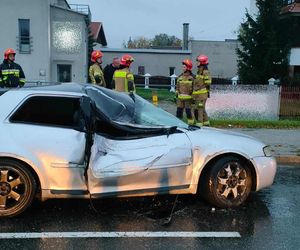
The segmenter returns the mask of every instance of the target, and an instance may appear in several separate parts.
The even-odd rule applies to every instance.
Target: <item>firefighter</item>
[[[102,61],[103,53],[100,51],[94,50],[91,55],[91,61],[94,63],[90,66],[89,71],[89,76],[92,83],[93,84],[95,84],[99,86],[106,87],[104,76],[101,65]]]
[[[23,87],[25,83],[25,75],[20,65],[14,62],[16,53],[13,49],[10,48],[4,51],[4,60],[2,64],[0,64],[0,87],[14,88],[15,87]]]
[[[209,91],[211,83],[212,82],[210,73],[208,69],[208,57],[205,55],[199,55],[196,60],[197,60],[197,65],[198,69],[197,74],[195,78],[193,89],[193,100],[195,104],[194,110],[195,120],[197,126],[209,126],[210,124],[206,110],[206,101],[209,96]]]
[[[134,75],[130,71],[130,66],[134,59],[131,55],[123,55],[120,61],[120,65],[119,69],[114,72],[113,79],[113,89],[120,92],[135,92]]]
[[[193,124],[194,121],[193,118],[191,110],[192,99],[192,95],[194,78],[192,73],[192,69],[193,65],[191,60],[190,59],[186,59],[182,62],[183,66],[183,73],[178,77],[176,86],[177,108],[176,116],[181,119],[183,118],[183,112],[185,108],[186,115],[188,120],[188,124]]]

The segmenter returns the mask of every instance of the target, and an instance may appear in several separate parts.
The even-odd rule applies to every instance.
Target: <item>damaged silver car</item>
[[[135,94],[120,93],[92,85],[71,83],[40,87],[31,87],[8,91],[4,91],[0,97],[0,217],[11,217],[19,214],[27,208],[36,196],[42,201],[52,198],[87,198],[116,197],[166,194],[199,194],[215,206],[226,208],[239,206],[246,200],[251,191],[256,191],[272,185],[276,171],[276,162],[270,153],[269,147],[251,137],[218,129],[189,126],[169,113],[153,105]]]

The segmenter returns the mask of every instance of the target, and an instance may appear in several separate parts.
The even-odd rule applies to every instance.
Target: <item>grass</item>
[[[300,120],[280,120],[276,121],[262,120],[211,120],[211,126],[216,127],[224,128],[225,127],[246,128],[265,128],[284,129],[291,129],[300,128]]]
[[[159,100],[169,101],[173,101],[175,96],[175,93],[168,91],[170,90],[164,89],[152,89],[136,88],[136,93],[142,97],[147,100],[152,100],[152,94],[156,92],[158,96],[158,100],[161,101]]]

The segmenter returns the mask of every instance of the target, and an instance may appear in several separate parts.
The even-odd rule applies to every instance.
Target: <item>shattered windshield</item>
[[[135,103],[134,115],[134,119],[133,119],[136,124],[150,126],[167,126],[174,127],[174,126],[187,129],[188,125],[176,117],[164,110],[155,106],[149,102],[137,95],[134,95]]]
[[[134,125],[162,127],[176,127],[188,129],[188,125],[182,121],[171,114],[167,112],[162,109],[155,106],[141,97],[135,94],[131,97],[127,94],[114,91],[96,86],[86,86],[86,91],[89,96],[95,103],[98,110],[101,111],[101,114],[114,121],[117,122],[125,123]]]

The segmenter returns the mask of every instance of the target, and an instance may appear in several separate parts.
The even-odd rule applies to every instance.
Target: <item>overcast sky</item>
[[[236,38],[236,32],[245,15],[245,10],[250,8],[250,0],[217,0],[213,1],[209,0],[67,0],[71,4],[89,4],[92,15],[92,21],[102,21],[108,45],[111,48],[122,48],[123,41],[127,41],[129,37],[136,38],[143,36],[147,38],[153,38],[156,34],[165,33],[169,35],[175,35],[182,40],[182,23],[189,23],[189,36],[198,40],[215,40],[220,41],[227,39]]]

